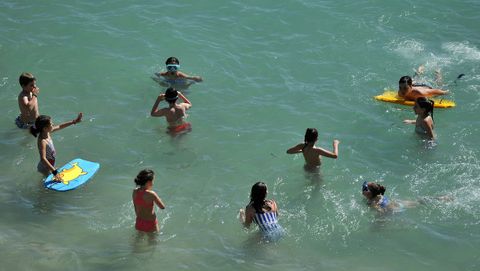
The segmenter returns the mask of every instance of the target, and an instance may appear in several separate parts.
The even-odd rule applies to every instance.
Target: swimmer
[[[415,130],[418,134],[425,135],[431,140],[433,140],[435,136],[433,130],[433,117],[434,101],[426,99],[425,97],[420,97],[416,99],[415,104],[413,108],[414,111],[417,116],[417,120],[404,120],[403,122],[407,124],[415,124]]]
[[[40,90],[36,85],[36,78],[30,73],[22,73],[19,78],[19,82],[22,89],[17,98],[20,111],[20,115],[16,118],[15,122],[18,128],[25,129],[32,127],[36,119],[39,115],[38,102],[38,97]]]
[[[268,201],[266,198],[268,192],[266,184],[262,182],[257,182],[251,187],[250,201],[246,208],[239,210],[240,220],[244,227],[249,228],[252,222],[258,225],[263,238],[269,241],[277,240],[283,235],[283,230],[278,223],[278,210],[276,202],[270,199]]]
[[[165,117],[167,121],[168,125],[169,133],[176,134],[180,132],[187,131],[191,131],[191,124],[185,121],[185,119],[187,116],[186,111],[191,108],[192,104],[182,93],[178,91],[173,88],[168,88],[164,94],[160,94],[157,98],[151,110],[151,116],[156,117]],[[158,109],[159,103],[165,99],[168,103],[168,107]],[[175,103],[179,97],[183,100],[183,103]]]
[[[425,204],[428,200],[434,199],[445,202],[449,201],[453,201],[453,198],[449,196],[427,197],[415,201],[409,200],[401,200],[391,201],[384,195],[386,188],[378,183],[365,181],[362,185],[362,192],[363,196],[367,199],[367,204],[371,207],[382,213],[391,212],[398,212],[403,211],[407,208],[411,208],[419,206],[421,204]]]
[[[391,201],[384,195],[386,188],[378,183],[370,182],[365,181],[362,185],[362,192],[363,196],[367,199],[367,204],[371,207],[382,213],[385,213],[391,211],[401,211],[407,208],[418,206],[419,202],[417,201]]]
[[[413,101],[419,97],[433,97],[439,95],[444,95],[450,93],[447,91],[439,89],[435,89],[429,86],[422,84],[418,84],[414,85],[411,76],[402,76],[399,81],[399,85],[398,96],[404,98],[405,100],[409,100]]]
[[[172,85],[184,82],[186,80],[192,80],[196,82],[201,82],[204,80],[199,76],[190,76],[186,74],[179,71],[180,65],[179,60],[175,57],[170,57],[165,61],[167,71],[166,72],[162,72],[154,73],[158,76],[160,76],[164,78],[166,82]]]
[[[47,177],[51,173],[55,176],[53,180],[61,181],[57,168],[55,168],[56,152],[53,142],[50,135],[52,133],[78,123],[82,121],[83,114],[79,113],[76,119],[54,126],[49,116],[43,115],[38,116],[36,120],[34,126],[30,127],[30,131],[33,136],[37,137],[37,145],[39,152],[40,156],[40,160],[37,166],[37,170]]]
[[[306,162],[305,167],[307,169],[311,169],[319,167],[321,164],[321,156],[325,156],[330,158],[337,159],[338,157],[338,146],[340,142],[339,140],[333,140],[333,152],[315,146],[315,144],[318,139],[318,131],[314,128],[307,128],[304,139],[304,143],[300,143],[294,146],[287,150],[287,154],[291,154],[302,153]]]

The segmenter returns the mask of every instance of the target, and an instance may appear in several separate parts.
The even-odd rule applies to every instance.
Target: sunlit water
[[[235,270],[478,270],[480,266],[480,188],[479,167],[480,46],[480,1],[323,1],[291,1],[172,1],[161,3],[146,1],[58,1],[23,3],[16,1],[0,1],[0,103],[2,110],[0,137],[0,255],[1,269],[10,270]],[[26,70],[38,77],[40,113],[51,115],[56,123],[73,119],[77,112],[84,112],[84,122],[54,134],[58,165],[77,157],[101,163],[101,168],[92,181],[77,190],[61,193],[45,190],[36,169],[38,154],[34,137],[15,127],[13,121],[17,114],[18,76]],[[410,75],[420,63],[426,66],[425,78],[432,83],[434,70],[440,69],[457,108],[435,111],[436,146],[425,143],[401,120],[415,117],[411,108],[374,101],[372,97],[395,86],[401,75]],[[188,120],[192,123],[193,132],[175,139],[165,133],[166,121],[148,116],[154,100],[164,89],[150,78],[170,55],[179,57],[184,73],[203,76],[205,82],[193,85],[185,91],[193,104]],[[276,244],[257,243],[254,229],[246,231],[238,224],[237,211],[247,204],[251,185],[260,179],[266,182],[280,209],[280,221],[287,234]],[[131,198],[134,176],[143,168],[153,168],[157,174],[155,189],[168,207],[158,213],[162,233],[152,239],[137,235],[133,227],[135,218]],[[306,127],[316,127],[320,133],[318,145],[330,150],[333,138],[341,140],[339,160],[324,159],[320,176],[304,173],[302,156],[286,155],[284,150],[302,141]],[[387,195],[394,200],[415,200],[427,197],[426,204],[384,217],[367,208],[360,191],[362,181],[376,180],[387,186]],[[444,194],[454,199],[447,202],[432,199]],[[460,72],[466,76],[454,83]]]

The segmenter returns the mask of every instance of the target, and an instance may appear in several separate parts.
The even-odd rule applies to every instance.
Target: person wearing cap
[[[185,121],[185,119],[187,116],[186,111],[191,108],[192,104],[182,93],[171,87],[166,90],[164,94],[160,94],[157,98],[151,110],[151,116],[156,117],[165,117],[167,121],[168,125],[168,132],[172,134],[177,134],[183,132],[187,132],[191,130],[191,124]],[[168,107],[160,109],[159,110],[158,105],[164,100],[168,103]],[[181,103],[177,103],[178,98],[181,98],[183,102]]]
[[[180,66],[179,60],[175,57],[170,57],[165,62],[167,71],[163,72],[159,72],[155,74],[158,76],[164,78],[164,82],[171,86],[174,85],[180,85],[185,84],[186,80],[191,80],[195,82],[201,82],[203,81],[201,77],[199,76],[190,76],[180,71],[179,72]]]

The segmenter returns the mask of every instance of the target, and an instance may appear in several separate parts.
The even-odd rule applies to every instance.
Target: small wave
[[[469,60],[476,60],[476,61],[480,60],[480,50],[468,42],[447,42],[443,44],[442,45],[442,49],[449,52],[454,56],[459,57],[462,59]]]

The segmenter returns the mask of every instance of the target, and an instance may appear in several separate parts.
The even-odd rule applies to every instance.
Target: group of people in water
[[[40,91],[36,84],[36,78],[30,73],[22,73],[19,78],[19,82],[22,89],[18,97],[18,102],[20,113],[15,122],[20,129],[30,129],[31,134],[36,137],[40,160],[36,169],[45,176],[53,174],[55,180],[61,181],[55,162],[57,154],[50,134],[81,122],[84,114],[80,113],[72,120],[55,126],[50,116],[39,114],[38,98]],[[180,84],[187,86],[194,82],[201,82],[202,78],[198,76],[190,76],[180,71],[180,62],[176,57],[171,57],[166,60],[166,71],[157,73],[156,76],[163,79],[161,84],[168,87],[164,93],[159,95],[152,106],[151,117],[165,117],[168,125],[167,132],[174,135],[191,131],[191,124],[186,121],[186,111],[191,108],[192,104],[183,93],[177,90],[174,86]],[[246,208],[240,210],[240,218],[243,225],[248,228],[252,223],[257,224],[264,237],[270,240],[276,239],[281,236],[283,231],[278,222],[278,207],[274,200],[266,198],[268,192],[267,185],[262,182],[257,182],[251,187],[250,201]],[[135,227],[138,231],[147,232],[158,232],[159,228],[154,205],[161,209],[165,209],[165,205],[153,189],[155,175],[152,169],[145,169],[140,171],[134,181],[136,186],[132,194],[132,199],[136,215]],[[435,89],[428,86],[415,84],[410,76],[402,76],[399,81],[398,95],[406,100],[415,100],[414,111],[417,116],[416,120],[405,120],[404,123],[415,124],[415,131],[432,139],[436,138],[433,131],[433,114],[434,102],[427,97],[446,94],[449,92],[439,89]],[[307,128],[305,134],[304,141],[288,149],[286,154],[295,154],[302,153],[305,160],[305,170],[314,170],[319,168],[322,156],[334,159],[338,158],[340,140],[333,140],[333,151],[326,150],[315,145],[318,139],[318,131],[314,128]],[[419,202],[407,202],[403,203],[390,201],[384,195],[386,188],[378,183],[366,182],[362,186],[362,193],[367,200],[368,204],[381,212],[385,212],[404,205],[414,205]],[[159,109],[161,101],[166,101],[169,105]]]

